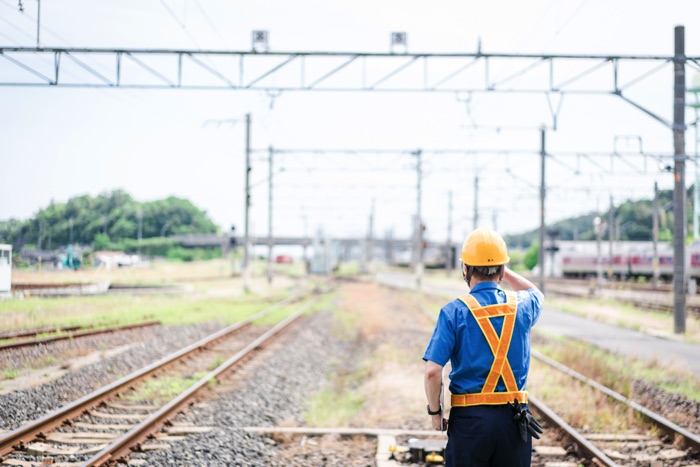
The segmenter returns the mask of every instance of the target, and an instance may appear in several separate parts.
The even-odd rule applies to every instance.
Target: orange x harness
[[[475,298],[470,294],[459,298],[469,309],[475,318],[491,349],[494,356],[494,360],[481,392],[472,394],[452,394],[451,403],[453,407],[459,407],[479,405],[499,405],[512,402],[517,398],[520,403],[528,403],[528,391],[519,391],[515,379],[512,369],[508,361],[507,356],[514,330],[517,305],[517,297],[515,293],[506,292],[507,303],[484,306],[481,306]],[[504,318],[500,338],[497,334],[490,319],[500,316]],[[499,378],[503,378],[506,388],[506,392],[495,392]]]

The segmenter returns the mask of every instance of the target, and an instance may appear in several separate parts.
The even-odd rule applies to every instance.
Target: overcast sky
[[[244,114],[251,113],[253,148],[399,149],[407,152],[390,154],[289,154],[276,157],[274,225],[279,235],[300,235],[322,227],[329,235],[365,236],[370,212],[375,206],[375,236],[392,229],[397,237],[409,235],[416,208],[415,158],[408,152],[425,148],[422,210],[428,237],[439,242],[447,237],[449,192],[453,192],[453,241],[462,238],[474,225],[474,175],[479,174],[479,224],[513,234],[539,226],[539,126],[552,126],[552,118],[545,95],[498,94],[285,92],[277,96],[258,91],[78,89],[59,87],[0,87],[0,160],[2,164],[0,219],[29,217],[52,201],[65,202],[69,197],[123,188],[141,202],[173,195],[190,199],[223,227],[243,225]],[[268,30],[271,51],[325,51],[390,52],[390,31],[407,32],[408,52],[475,52],[479,43],[483,52],[673,55],[674,25],[686,26],[686,55],[700,57],[700,3],[696,0],[640,0],[362,1],[97,0],[41,0],[41,46],[250,50],[252,30]],[[651,197],[654,180],[664,189],[672,189],[672,175],[658,170],[659,162],[651,157],[575,156],[584,152],[638,151],[640,137],[645,154],[670,155],[673,151],[672,130],[615,96],[566,95],[561,104],[556,130],[547,133],[547,220],[551,222],[574,215],[607,209],[610,194],[615,202]],[[36,46],[37,0],[0,0],[0,45]],[[628,89],[627,96],[668,120],[672,119],[672,65],[668,65]],[[267,234],[267,154],[256,153],[253,162],[253,233]],[[527,153],[433,154],[435,148],[468,149],[528,149]],[[620,66],[621,81],[627,82],[659,65],[652,62]],[[610,86],[611,66],[594,72],[581,86]],[[507,77],[524,66],[514,63],[494,65],[493,79]],[[690,126],[686,139],[687,153],[695,153],[695,129]],[[17,72],[0,56],[0,77]],[[692,84],[698,68],[687,67],[688,83]],[[694,165],[688,167],[688,184],[694,179]],[[688,109],[687,123],[695,121],[694,111]],[[66,76],[81,72],[66,66]]]

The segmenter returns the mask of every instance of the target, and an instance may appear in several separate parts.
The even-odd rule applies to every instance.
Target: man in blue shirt
[[[529,467],[531,463],[532,435],[538,438],[541,428],[528,411],[526,385],[530,361],[530,330],[539,317],[544,299],[543,295],[533,283],[506,267],[509,260],[506,244],[499,234],[490,229],[477,229],[468,236],[464,243],[461,254],[463,276],[470,289],[470,293],[447,304],[441,310],[431,339],[423,358],[426,362],[425,373],[425,389],[433,428],[442,431],[447,424],[446,466],[466,467]],[[452,368],[450,375],[451,408],[449,423],[443,417],[441,402],[443,367],[449,360]],[[499,285],[504,278],[513,291],[504,291]]]

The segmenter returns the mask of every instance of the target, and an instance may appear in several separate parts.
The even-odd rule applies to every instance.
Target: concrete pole
[[[447,230],[446,253],[446,270],[448,277],[452,271],[454,259],[453,257],[452,240],[452,225],[453,203],[453,195],[452,191],[448,191],[448,221]]]
[[[546,142],[546,131],[543,127],[541,130],[541,163],[540,198],[540,218],[539,241],[538,261],[539,269],[539,287],[540,291],[545,292],[544,279],[545,274],[544,267],[544,263],[545,219],[545,200],[546,196],[545,175]]]
[[[139,206],[137,211],[138,219],[138,231],[137,235],[138,243],[138,254],[140,257],[141,253],[142,233],[142,224],[143,214],[141,206]]]
[[[473,225],[473,229],[476,230],[479,226],[479,211],[478,206],[479,178],[477,173],[474,178],[474,206]]]
[[[38,0],[37,15],[37,43],[36,47],[40,49],[40,27],[41,7],[41,0]]]
[[[653,227],[652,231],[653,237],[653,257],[652,261],[653,279],[653,287],[656,288],[659,284],[660,277],[659,260],[658,249],[659,227],[659,199],[658,184],[656,181],[654,184],[653,213]]]
[[[243,254],[242,274],[243,278],[243,286],[246,293],[250,291],[249,281],[250,229],[250,207],[251,203],[250,184],[250,179],[251,167],[250,163],[251,147],[250,135],[251,131],[251,118],[250,114],[246,114],[246,131],[245,154],[246,163],[245,172],[245,208],[244,231]]]
[[[309,274],[307,250],[309,242],[308,229],[308,219],[306,214],[303,215],[304,231],[303,257],[305,270],[305,274]]]
[[[272,283],[273,276],[272,265],[273,237],[273,159],[274,151],[271,145],[269,148],[269,154],[268,187],[268,244],[267,267],[267,277],[268,285]]]
[[[375,198],[372,199],[368,228],[368,237],[366,245],[366,249],[365,253],[366,263],[365,267],[368,268],[371,264],[373,259],[374,239],[374,228],[375,206]]]
[[[674,119],[673,126],[674,148],[674,194],[673,198],[674,220],[674,332],[678,334],[685,334],[685,327],[686,285],[687,281],[686,272],[686,222],[685,153],[685,49],[684,26],[675,26],[674,79]]]
[[[697,240],[699,236],[699,222],[698,218],[700,214],[700,192],[698,191],[700,183],[700,176],[698,170],[698,125],[698,95],[696,91],[695,96],[696,103],[695,112],[695,122],[696,120],[695,128],[694,159],[695,179],[693,193],[693,239]]]
[[[614,216],[614,210],[613,197],[611,193],[610,198],[610,203],[608,225],[609,244],[608,259],[608,263],[607,274],[608,280],[612,280],[613,276],[613,250],[614,234],[613,229],[615,225]]]
[[[596,270],[596,290],[599,295],[602,286],[602,262],[601,243],[603,230],[602,219],[597,216],[594,219],[594,228],[596,236],[596,247],[597,251]]]
[[[416,239],[417,244],[416,259],[416,268],[415,272],[416,278],[416,286],[419,290],[422,286],[423,272],[424,267],[423,262],[424,258],[423,253],[423,243],[422,220],[421,208],[422,202],[422,152],[420,149],[414,152],[417,159],[417,163],[416,167],[417,171],[417,204],[416,227]]]

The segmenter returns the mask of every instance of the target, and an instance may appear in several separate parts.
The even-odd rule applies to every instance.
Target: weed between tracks
[[[678,393],[693,400],[700,400],[700,380],[688,371],[672,368],[667,365],[652,361],[647,362],[631,358],[626,358],[613,354],[594,346],[577,341],[562,339],[554,339],[543,345],[537,345],[537,349],[549,357],[558,361],[586,376],[593,379],[627,397],[634,398],[631,390],[634,379],[643,379],[670,392]],[[533,365],[537,361],[533,358]]]
[[[407,294],[389,290],[372,283],[346,283],[339,288],[339,297],[333,308],[336,322],[330,331],[336,339],[340,339],[347,343],[348,349],[347,358],[334,362],[335,371],[329,376],[327,384],[312,397],[309,408],[305,415],[306,422],[313,426],[363,426],[428,428],[429,419],[424,416],[423,372],[424,366],[421,356],[430,336],[430,330],[413,303],[407,298]]]
[[[134,402],[140,402],[151,401],[163,404],[170,401],[175,397],[183,392],[207,374],[206,372],[200,372],[190,376],[164,375],[157,378],[147,379],[136,388],[134,392],[125,396],[125,399]]]
[[[570,424],[586,432],[623,432],[630,431],[633,427],[637,431],[645,431],[644,425],[640,423],[633,411],[619,404],[610,403],[607,396],[590,387],[578,382],[541,362],[533,360],[529,380],[529,390],[540,398],[555,412]]]

